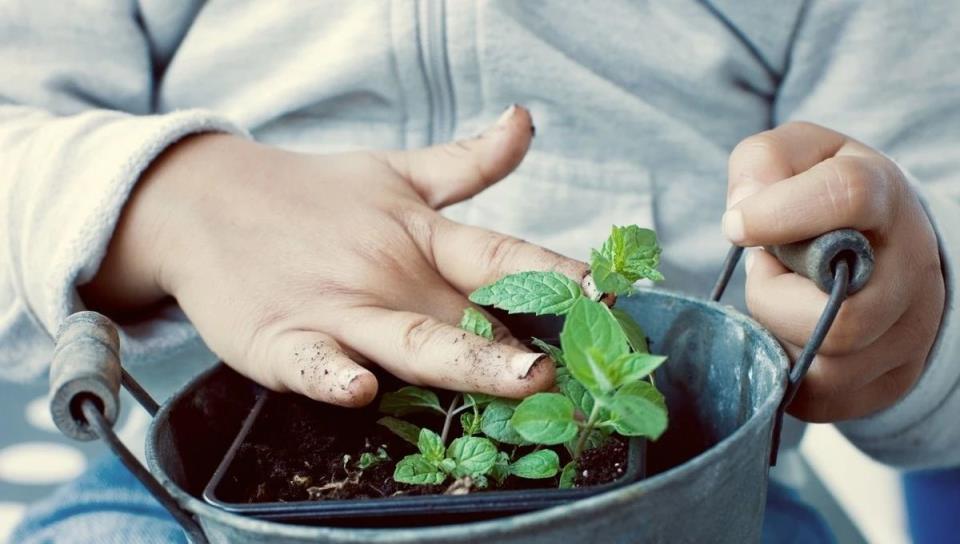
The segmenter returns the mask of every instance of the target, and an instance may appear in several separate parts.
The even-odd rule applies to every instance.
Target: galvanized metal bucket
[[[788,358],[776,340],[753,321],[723,305],[658,291],[644,290],[617,305],[636,318],[651,339],[655,350],[670,357],[656,381],[668,400],[671,417],[671,429],[650,449],[654,465],[675,467],[627,487],[566,506],[512,517],[464,525],[403,529],[326,528],[278,524],[230,514],[210,506],[189,492],[202,489],[229,443],[230,430],[217,429],[218,422],[239,421],[248,406],[241,400],[229,398],[229,389],[241,392],[245,384],[225,368],[217,368],[199,377],[174,396],[157,414],[149,430],[146,447],[149,469],[184,509],[196,515],[210,542],[384,542],[397,543],[618,542],[660,541],[681,542],[749,542],[758,540],[766,492],[766,483],[775,415],[786,386]]]
[[[789,266],[798,272],[806,265],[817,283],[834,294],[805,357],[801,356],[791,373],[789,359],[775,338],[758,324],[728,306],[659,290],[643,289],[616,304],[636,319],[649,336],[653,351],[667,355],[670,362],[657,372],[656,382],[668,401],[671,423],[668,432],[649,448],[650,477],[630,485],[567,505],[499,519],[457,525],[388,529],[295,525],[264,521],[229,513],[204,502],[200,495],[256,398],[252,384],[222,364],[200,375],[160,407],[118,366],[116,332],[105,328],[110,321],[95,314],[79,316],[75,322],[101,331],[81,339],[96,350],[69,348],[81,335],[68,326],[61,336],[51,375],[53,393],[51,407],[61,431],[80,440],[101,436],[181,523],[192,540],[216,542],[438,543],[679,542],[756,542],[760,538],[771,453],[775,453],[781,411],[796,388],[847,292],[847,261],[842,261],[836,285],[831,277],[838,252],[812,244]],[[109,427],[116,412],[116,391],[121,381],[154,416],[146,439],[147,473],[116,439]],[[864,239],[853,250],[840,244],[859,287],[869,274],[873,258]],[[732,251],[714,295],[718,299],[740,252]],[[817,268],[809,261],[825,259],[828,265]]]

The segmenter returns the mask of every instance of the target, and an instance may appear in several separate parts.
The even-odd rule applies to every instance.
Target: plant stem
[[[582,429],[575,448],[573,457],[574,461],[578,460],[581,454],[587,438],[592,432],[600,413],[600,402],[595,402],[590,415],[586,424]]]
[[[451,402],[449,407],[446,412],[446,415],[441,435],[441,441],[445,446],[450,428],[457,406],[462,397],[460,393],[456,394]]]
[[[476,412],[476,409],[474,405],[470,404],[470,405],[465,404],[461,406],[452,411],[451,417],[455,415],[459,414],[473,407]]]

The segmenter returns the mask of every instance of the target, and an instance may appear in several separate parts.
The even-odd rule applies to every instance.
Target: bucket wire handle
[[[102,439],[123,464],[147,489],[181,526],[191,542],[206,543],[207,539],[194,518],[181,508],[171,495],[125,446],[113,430],[119,410],[119,390],[121,383],[152,417],[156,415],[160,405],[121,367],[119,355],[119,339],[115,325],[106,317],[95,312],[86,311],[73,314],[64,321],[58,333],[50,374],[50,409],[54,423],[65,436],[80,441]]]
[[[789,269],[812,280],[823,292],[830,294],[826,305],[811,335],[790,371],[785,392],[776,414],[770,463],[775,466],[779,449],[783,416],[787,407],[793,399],[846,298],[863,288],[873,271],[874,259],[871,245],[863,234],[853,229],[839,229],[809,240],[777,246],[770,246],[765,249],[776,257]],[[743,247],[733,246],[728,252],[720,275],[711,293],[711,300],[719,301],[723,294],[743,251]]]

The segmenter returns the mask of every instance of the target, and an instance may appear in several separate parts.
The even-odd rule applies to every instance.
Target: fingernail
[[[599,300],[602,294],[598,289],[592,276],[593,274],[587,273],[581,281],[581,286],[584,296],[591,300]]]
[[[552,360],[547,356],[541,353],[521,353],[513,357],[509,364],[511,371],[520,379],[524,379],[530,376],[533,372],[534,368],[540,364],[551,364]]]
[[[517,108],[517,104],[512,104],[503,112],[496,122],[496,126],[501,127],[506,126],[510,119],[515,115]]]
[[[723,232],[731,243],[738,244],[744,241],[745,235],[743,216],[742,212],[738,208],[726,211],[722,219],[722,224]]]
[[[348,398],[353,406],[363,406],[369,404],[377,394],[378,387],[378,383],[375,377],[371,374],[367,372],[358,374],[348,378],[344,390]]]

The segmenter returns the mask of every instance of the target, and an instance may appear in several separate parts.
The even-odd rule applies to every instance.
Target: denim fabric
[[[943,470],[920,471],[906,474],[903,478],[905,499],[909,518],[909,529],[915,544],[929,544],[956,541],[960,532],[960,467]]]
[[[60,544],[84,543],[115,544],[187,543],[186,538],[175,521],[114,456],[108,456],[97,461],[79,478],[61,488],[48,498],[33,505],[20,525],[11,536],[10,543],[23,544],[55,543]]]
[[[31,508],[21,525],[14,531],[11,541],[18,544],[57,543],[140,544],[188,542],[178,525],[135,478],[114,457],[106,457],[99,460],[82,476]],[[825,522],[813,508],[803,503],[792,490],[771,481],[767,502],[767,510],[763,528],[763,543],[833,544],[834,540]]]
[[[768,544],[835,544],[835,539],[825,520],[812,506],[805,503],[801,500],[795,491],[783,485],[771,480],[768,490],[765,517],[762,530],[762,542]]]

